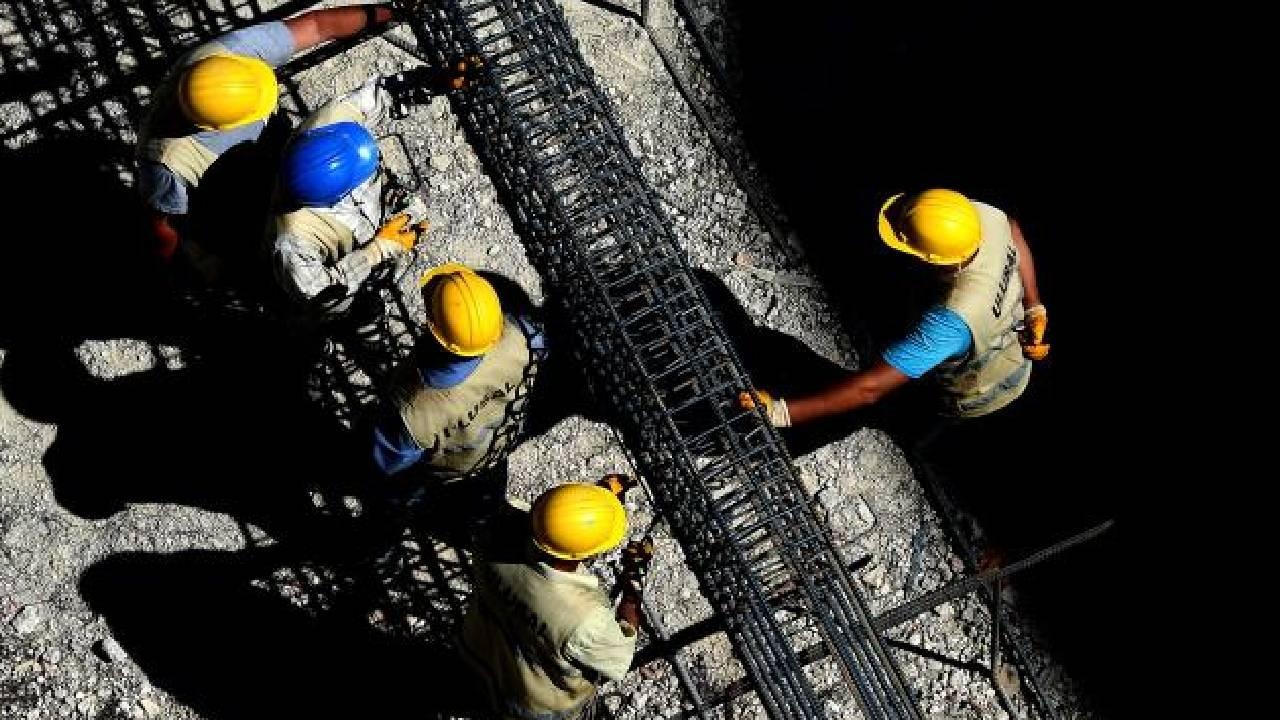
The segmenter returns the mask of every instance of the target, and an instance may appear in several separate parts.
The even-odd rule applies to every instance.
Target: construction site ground
[[[0,719],[324,717],[335,708],[358,717],[410,717],[435,680],[413,664],[422,645],[440,643],[465,591],[465,578],[425,575],[417,598],[412,574],[388,570],[400,553],[441,553],[440,568],[459,563],[456,550],[404,537],[377,558],[307,553],[307,539],[330,518],[370,516],[350,492],[314,490],[327,455],[357,441],[327,426],[306,395],[273,384],[272,326],[248,319],[218,347],[186,345],[184,334],[161,331],[168,316],[149,305],[114,251],[139,233],[128,161],[138,105],[166,48],[150,40],[159,25],[187,33],[178,43],[256,18],[283,4],[15,0],[0,4],[2,164],[7,179],[30,178],[5,204],[50,215],[9,241],[40,244],[0,260],[0,686]],[[680,92],[649,37],[636,22],[577,0],[563,0],[569,23],[704,284],[730,327],[750,327],[753,347],[738,347],[743,356],[804,357],[796,373],[860,367],[866,360],[868,320],[847,313],[848,296],[830,291],[831,270],[806,236],[774,237]],[[837,544],[850,564],[869,558],[855,575],[877,613],[957,578],[964,570],[902,449],[884,432],[867,426],[796,453],[802,479],[828,517]],[[417,271],[452,260],[508,276],[540,302],[542,289],[504,208],[442,97],[381,128],[383,155],[392,173],[420,186],[432,228],[399,279],[412,305]],[[617,435],[606,425],[570,415],[524,444],[511,457],[508,493],[527,501],[555,483],[631,470]],[[410,33],[403,27],[303,70],[291,78],[281,104],[293,119],[370,77],[416,65]],[[741,126],[677,13],[660,1],[658,33],[694,92],[709,109],[730,156],[770,207],[783,205],[740,134]],[[1007,718],[990,681],[973,670],[894,650],[926,718]],[[985,663],[992,621],[986,605],[970,595],[893,629],[889,636],[971,665]],[[660,524],[647,598],[656,620],[671,631],[711,614],[677,546]],[[681,692],[667,662],[657,660],[602,688],[606,704],[619,719],[681,717]],[[1041,687],[1063,718],[1095,717],[1095,711],[1027,622],[1012,627],[1033,648]],[[713,693],[743,676],[723,636],[714,635],[679,652],[701,686]],[[695,3],[715,41],[732,44],[737,27],[716,24],[722,7]],[[871,243],[875,237],[871,218],[851,215],[847,234],[824,243]],[[1000,678],[1020,717],[1032,716],[1016,672]],[[653,507],[637,493],[628,502],[634,528],[649,526]],[[722,717],[757,717],[748,697]],[[402,583],[381,593],[364,586],[379,577]],[[831,706],[830,717],[859,717],[856,706]],[[727,52],[731,82],[741,72]],[[1005,596],[1017,608],[1016,582]]]

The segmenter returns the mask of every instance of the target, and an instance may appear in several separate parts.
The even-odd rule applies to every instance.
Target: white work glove
[[[382,86],[382,77],[376,76],[369,79],[357,89],[345,96],[343,100],[352,104],[363,114],[365,119],[362,124],[369,126],[376,126],[385,120],[385,113],[390,104],[391,96]]]

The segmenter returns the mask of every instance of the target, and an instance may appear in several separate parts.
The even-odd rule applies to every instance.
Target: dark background
[[[1136,292],[1124,290],[1145,280],[1123,277],[1118,265],[1136,236],[1124,222],[1141,166],[1122,41],[1107,14],[1085,7],[1004,2],[810,3],[786,5],[740,1],[729,3],[738,25],[734,60],[741,69],[742,119],[749,143],[778,195],[810,262],[835,297],[863,348],[881,349],[917,312],[912,262],[882,246],[876,234],[876,213],[888,195],[928,187],[948,187],[1002,208],[1019,220],[1035,256],[1042,298],[1049,311],[1050,359],[1036,365],[1030,390],[1014,405],[949,437],[928,459],[1011,560],[1112,516],[1121,522],[1107,535],[1014,580],[1022,605],[1056,654],[1105,716],[1123,716],[1122,701],[1132,694],[1124,681],[1148,662],[1130,629],[1143,594],[1130,592],[1128,556],[1135,530],[1121,513],[1149,483],[1130,439],[1147,431],[1130,423],[1140,401],[1132,387]]]

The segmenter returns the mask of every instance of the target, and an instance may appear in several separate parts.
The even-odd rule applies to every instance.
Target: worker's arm
[[[383,25],[392,20],[395,15],[389,5],[354,5],[350,6],[310,11],[284,21],[293,39],[294,51],[299,52],[327,41],[342,39],[353,36],[367,29]]]
[[[139,163],[135,177],[139,193],[149,211],[149,225],[153,242],[152,248],[156,255],[168,262],[172,259],[181,243],[182,237],[177,227],[177,218],[186,215],[189,207],[187,184],[169,168],[158,162],[143,159]]]
[[[373,242],[356,249],[331,265],[322,247],[287,233],[277,236],[274,245],[275,262],[278,279],[285,290],[296,299],[303,302],[339,302],[356,293],[375,267],[389,257],[381,242]]]
[[[1019,259],[1019,274],[1023,287],[1022,303],[1025,313],[1022,332],[1019,337],[1025,357],[1034,360],[1043,360],[1049,354],[1050,344],[1044,341],[1047,328],[1047,311],[1040,298],[1037,285],[1034,261],[1032,254],[1019,225],[1014,218],[1009,218],[1013,241],[1017,250]]]
[[[171,215],[153,210],[150,219],[150,224],[153,241],[153,252],[167,263],[172,260],[181,242],[181,236],[178,230],[174,227]]]
[[[881,359],[866,370],[855,373],[816,394],[792,398],[786,402],[792,424],[800,424],[825,417],[843,414],[874,404],[886,395],[904,385],[910,380],[909,376]]]
[[[624,584],[615,616],[619,622],[626,623],[627,627],[624,632],[629,629],[632,634],[640,627],[642,614],[641,603],[641,590],[630,584]]]
[[[561,651],[567,659],[583,670],[615,681],[623,678],[628,670],[635,653],[636,631],[639,621],[639,605],[638,596],[629,600],[624,593],[623,602],[619,605],[617,619],[611,608],[604,606],[594,608],[569,637]],[[620,622],[624,606],[629,618]]]
[[[396,474],[414,465],[424,457],[426,453],[408,431],[398,413],[388,409],[373,429],[372,455],[375,464],[386,476]]]
[[[1036,278],[1036,274],[1033,256],[1017,221],[1010,217],[1009,221],[1012,233],[1013,242],[1017,251],[1019,260],[1019,274],[1023,289],[1023,306],[1028,308],[1041,304]]]
[[[903,338],[886,349],[878,362],[868,369],[851,375],[819,393],[787,400],[772,397],[766,392],[758,392],[771,423],[777,426],[787,426],[858,409],[873,404],[911,379],[919,378],[946,361],[963,356],[972,348],[972,335],[968,325],[956,312],[941,304],[928,309],[914,328]],[[739,396],[742,407],[749,408],[755,404],[747,392]]]

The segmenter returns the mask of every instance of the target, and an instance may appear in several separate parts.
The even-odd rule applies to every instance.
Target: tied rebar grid
[[[803,651],[825,642],[869,718],[919,718],[898,670],[874,632],[869,614],[800,485],[790,459],[762,411],[741,409],[736,396],[752,388],[722,329],[718,325],[624,139],[620,126],[570,35],[562,11],[550,0],[452,0],[424,5],[412,25],[417,36],[440,63],[475,54],[485,61],[480,77],[454,105],[521,232],[529,254],[547,283],[548,296],[566,313],[575,336],[574,349],[602,399],[608,400],[641,468],[654,487],[658,506],[671,524],[706,595],[724,619],[728,635],[768,714],[776,719],[822,718],[824,707],[802,662]],[[771,605],[772,598],[802,597],[801,613]]]

